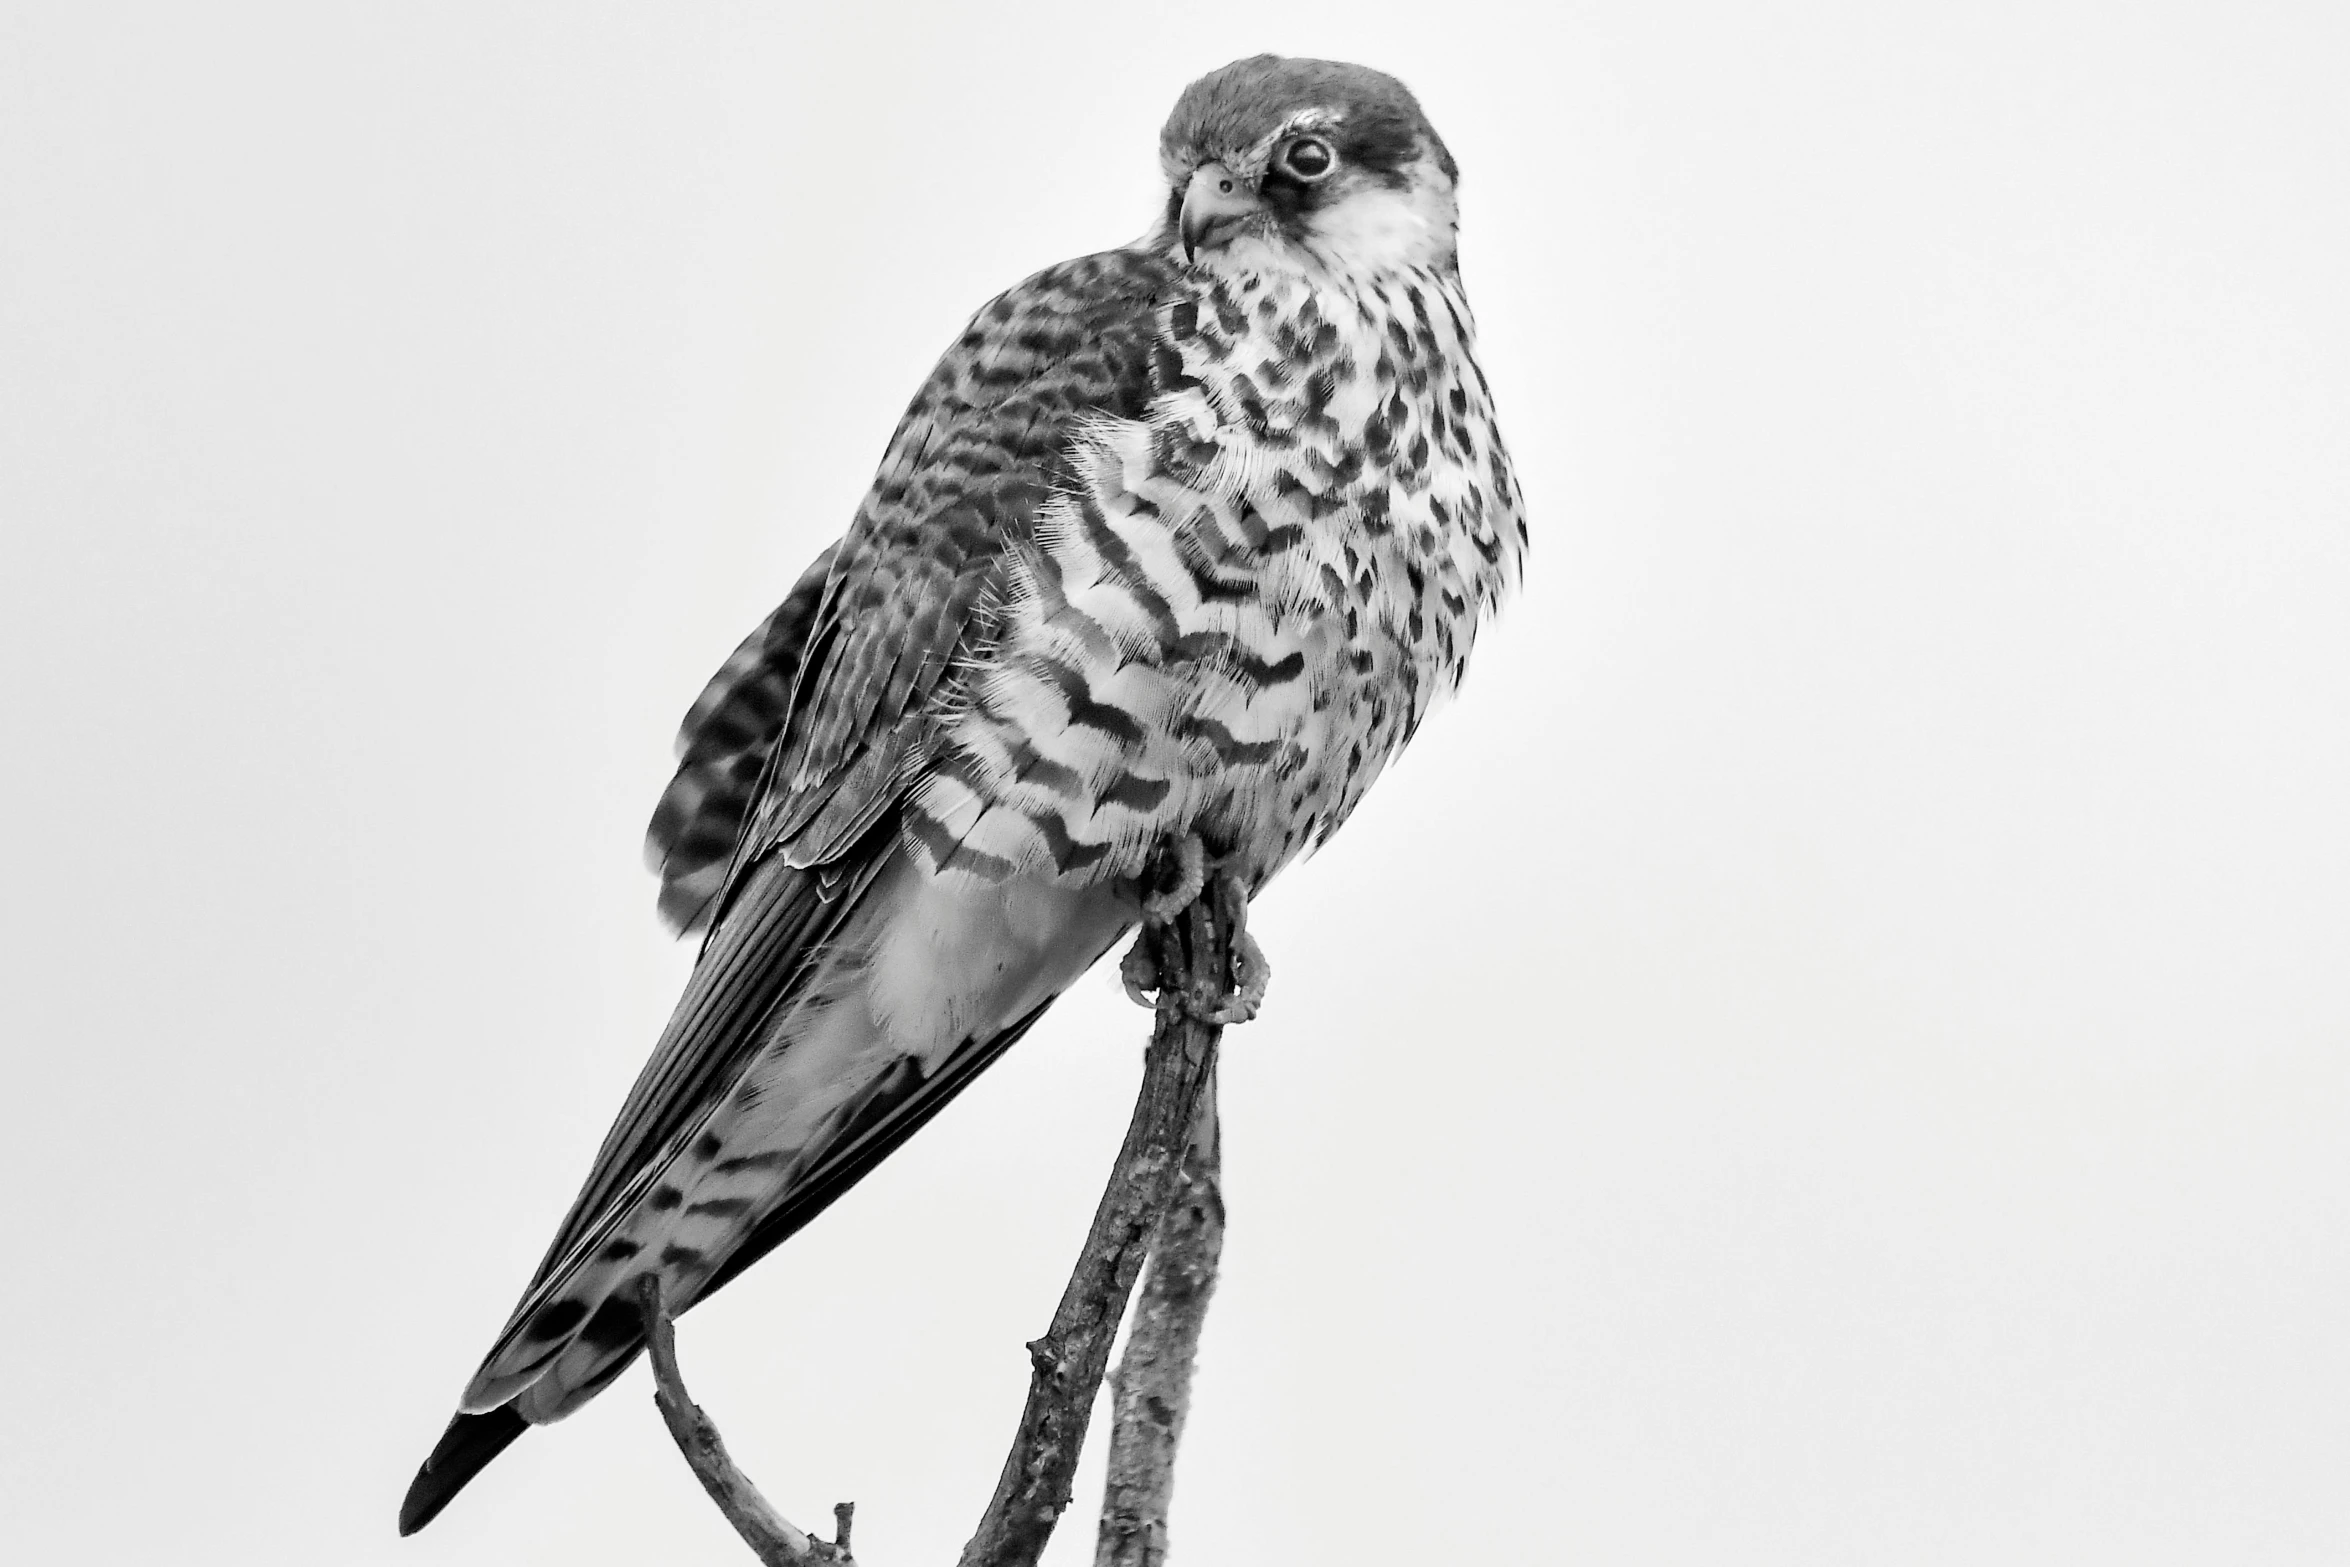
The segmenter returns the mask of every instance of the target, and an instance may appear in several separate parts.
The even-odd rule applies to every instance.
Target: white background
[[[531,1435],[418,1539],[393,1538],[395,1504],[571,1194],[688,961],[657,934],[637,848],[675,722],[708,672],[847,519],[904,400],[971,307],[1035,267],[1139,233],[1155,209],[1154,132],[1186,79],[1259,48],[1362,59],[1409,80],[1465,166],[1466,269],[1535,524],[1529,583],[1468,684],[1332,848],[1268,896],[1259,927],[1278,968],[1264,1019],[1227,1041],[1231,1238],[1174,1519],[1180,1562],[2297,1563],[2350,1555],[2350,206],[2349,14],[2337,5],[980,5],[824,15],[777,6],[508,4],[0,7],[0,811],[4,811],[0,1553],[13,1562],[613,1563],[745,1561],[666,1443],[640,1371],[568,1425]],[[684,1326],[685,1368],[755,1477],[803,1522],[852,1497],[874,1567],[950,1561],[995,1479],[1026,1371],[1124,1119],[1146,1021],[1100,976],[864,1188]],[[1089,1560],[1095,1469],[1052,1560]]]

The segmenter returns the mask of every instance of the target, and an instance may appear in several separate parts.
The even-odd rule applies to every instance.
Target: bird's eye
[[[1306,136],[1290,141],[1278,150],[1273,161],[1278,171],[1302,182],[1311,183],[1326,177],[1335,167],[1336,157],[1329,143],[1318,137]]]

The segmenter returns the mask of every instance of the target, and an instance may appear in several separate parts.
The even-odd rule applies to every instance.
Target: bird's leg
[[[1187,831],[1167,843],[1151,862],[1142,879],[1143,928],[1121,962],[1121,980],[1130,999],[1147,1008],[1156,1008],[1157,966],[1153,945],[1157,932],[1189,908],[1207,884],[1208,866],[1205,843],[1198,833]],[[1149,889],[1165,879],[1171,867],[1174,884],[1155,891]]]
[[[1130,999],[1139,1005],[1155,1009],[1156,965],[1153,943],[1156,932],[1187,909],[1206,885],[1207,859],[1204,841],[1196,832],[1187,832],[1169,842],[1152,860],[1141,877],[1143,927],[1121,962],[1121,980]],[[1149,890],[1165,877],[1171,860],[1175,884],[1160,891]]]
[[[1245,923],[1246,898],[1235,898],[1236,918],[1231,934],[1234,990],[1224,1001],[1209,1010],[1205,1021],[1225,1025],[1252,1021],[1260,1009],[1269,987],[1270,964],[1261,947],[1249,933]]]
[[[1188,908],[1199,896],[1206,883],[1208,869],[1205,843],[1197,832],[1187,832],[1172,843],[1166,852],[1175,860],[1176,882],[1172,887],[1145,896],[1143,906],[1145,920],[1152,924],[1165,924]]]
[[[1233,965],[1231,993],[1199,1015],[1200,1020],[1221,1026],[1253,1020],[1260,1008],[1271,978],[1269,961],[1246,927],[1247,894],[1220,869],[1211,870],[1204,841],[1192,831],[1170,841],[1143,878],[1146,888],[1165,877],[1171,861],[1174,884],[1158,892],[1143,892],[1143,927],[1121,962],[1121,979],[1129,997],[1139,1005],[1155,1008],[1170,999],[1158,993],[1157,941],[1164,927],[1212,889],[1229,900]],[[1178,998],[1177,1005],[1193,1005]]]

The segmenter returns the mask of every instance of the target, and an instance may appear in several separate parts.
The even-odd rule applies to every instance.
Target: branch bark
[[[1220,1262],[1225,1218],[1220,1181],[1220,1133],[1215,1084],[1212,1077],[1199,1103],[1176,1193],[1162,1216],[1123,1355],[1113,1379],[1113,1430],[1094,1567],[1161,1567],[1168,1555],[1168,1523],[1176,1452],[1190,1408],[1193,1369]]]
[[[797,1528],[772,1507],[732,1460],[713,1422],[688,1394],[675,1356],[674,1325],[664,1305],[659,1277],[649,1274],[640,1281],[639,1296],[656,1383],[656,1403],[673,1438],[702,1486],[765,1567],[814,1567],[818,1564],[853,1564],[848,1545],[854,1504],[836,1505],[836,1540],[820,1541]]]
[[[1099,1205],[1080,1257],[1047,1334],[1029,1345],[1033,1380],[1020,1425],[990,1506],[960,1559],[960,1567],[1033,1567],[1070,1499],[1076,1465],[1120,1321],[1175,1183],[1199,1102],[1210,1080],[1222,1026],[1206,1020],[1232,993],[1234,942],[1245,921],[1245,899],[1235,882],[1217,875],[1189,907],[1165,924],[1144,927],[1158,982],[1157,1010],[1140,1093],[1113,1175]]]

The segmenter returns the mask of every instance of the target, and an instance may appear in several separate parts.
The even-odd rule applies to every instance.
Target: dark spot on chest
[[[1155,388],[1162,393],[1178,393],[1196,388],[1199,383],[1185,368],[1180,354],[1170,342],[1162,341],[1155,344],[1153,351]]]
[[[1153,810],[1169,793],[1171,786],[1168,780],[1147,778],[1130,773],[1121,773],[1119,777],[1100,794],[1100,803],[1119,806],[1138,813]]]

